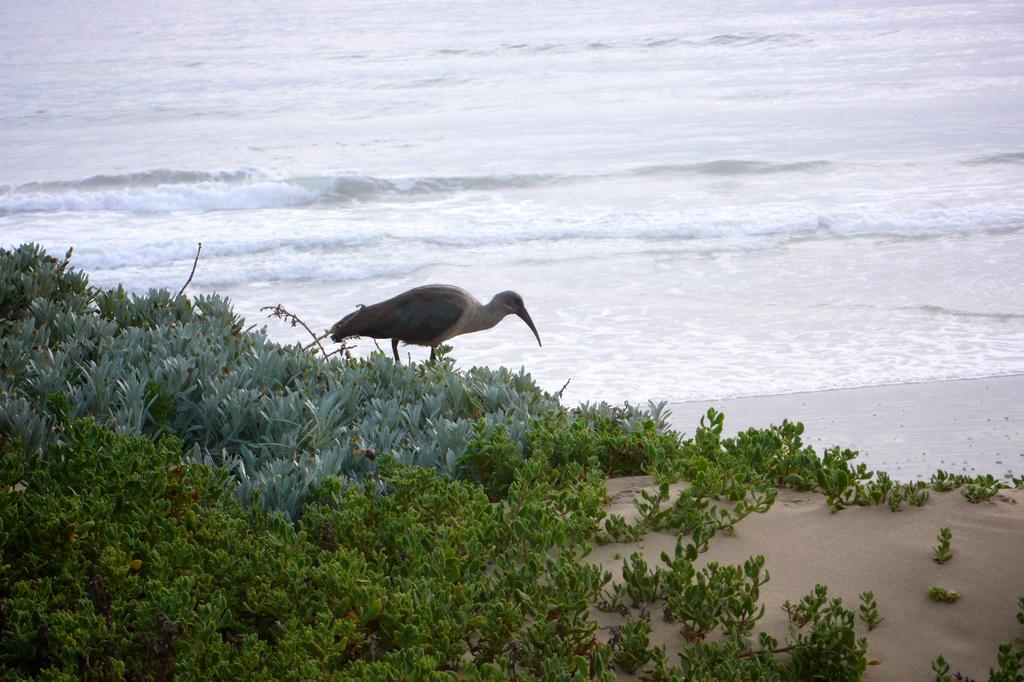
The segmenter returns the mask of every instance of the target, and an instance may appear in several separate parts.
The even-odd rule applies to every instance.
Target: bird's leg
[[[431,345],[430,361],[431,363],[435,362],[435,347]]]
[[[396,364],[400,364],[401,362],[398,349],[399,342],[399,338],[392,338],[392,347],[395,360]]]

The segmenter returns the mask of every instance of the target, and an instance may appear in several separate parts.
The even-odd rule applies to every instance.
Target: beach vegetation
[[[899,484],[892,480],[890,476],[885,472],[878,472],[875,476],[873,481],[869,481],[865,488],[861,490],[861,496],[858,501],[863,503],[875,505],[885,504],[890,496],[895,495],[899,493]]]
[[[933,474],[930,480],[931,489],[941,492],[945,492],[961,488],[963,494],[970,503],[979,503],[989,499],[998,493],[1000,489],[1007,487],[1005,483],[1000,481],[990,474],[972,476],[950,473],[940,469]],[[1014,479],[1013,483],[1014,487],[1020,486]]]
[[[802,442],[803,425],[788,422],[723,438],[724,414],[709,409],[689,439],[669,429],[664,404],[563,406],[523,370],[459,368],[447,349],[432,363],[400,366],[380,352],[359,360],[275,343],[237,316],[223,297],[94,288],[69,262],[29,245],[0,252],[0,578],[0,663],[16,677],[119,677],[429,679],[612,679],[616,670],[648,668],[653,679],[856,679],[864,671],[866,642],[852,630],[856,615],[820,585],[794,605],[786,602],[792,630],[782,642],[756,630],[765,610],[759,596],[770,575],[762,555],[733,565],[700,561],[715,535],[737,533],[743,518],[770,510],[780,487],[822,491],[832,508],[927,498],[923,486],[903,486],[855,461],[857,452],[835,446],[820,455]],[[676,549],[652,567],[639,552],[627,555],[620,580],[585,559],[594,541],[636,540],[652,529],[676,534]],[[639,496],[635,521],[605,514],[607,476],[650,474],[659,488]],[[674,666],[662,647],[651,648],[648,606],[660,600],[684,643]],[[629,617],[627,602],[640,612],[608,637],[591,617],[591,606]],[[989,487],[989,480],[958,481],[956,485]]]
[[[997,668],[989,670],[989,682],[1022,682],[1024,678],[1024,649],[1017,647],[1011,642],[1000,644],[997,655]]]
[[[650,637],[651,627],[649,619],[627,619],[623,624],[612,627],[609,645],[613,651],[612,662],[619,669],[632,674],[648,663],[653,658],[653,653],[650,648]]]
[[[960,596],[958,592],[939,586],[933,586],[928,591],[928,597],[934,601],[949,603],[953,603],[959,600]]]
[[[939,469],[930,477],[930,484],[933,489],[939,492],[947,492],[953,490],[961,485],[963,477]]]
[[[935,554],[934,561],[940,564],[948,562],[953,556],[950,546],[952,534],[950,528],[944,527],[940,529],[938,536],[938,544],[934,549]]]
[[[607,589],[603,591],[601,599],[594,605],[600,610],[609,613],[618,613],[623,617],[627,616],[630,612],[629,608],[625,605],[626,589],[625,583],[621,582],[613,582]]]
[[[919,507],[924,505],[930,497],[927,483],[923,481],[914,481],[903,485],[901,494],[904,500],[910,505]]]
[[[695,565],[696,558],[707,550],[709,542],[715,531],[715,525],[707,525],[694,532],[693,541],[685,544],[681,537],[677,541],[674,557],[663,552],[662,560],[668,568],[661,580],[665,606],[664,617],[666,621],[680,623],[682,637],[689,642],[703,640],[719,627],[724,634],[740,642],[747,642],[757,621],[764,615],[764,606],[759,603],[760,588],[770,579],[762,556],[751,557],[741,565],[723,565],[713,561],[698,570]]]
[[[161,289],[138,295],[90,287],[85,275],[30,245],[0,253],[0,390],[0,429],[21,442],[26,454],[46,453],[60,438],[53,425],[60,407],[72,418],[89,417],[120,432],[156,439],[167,433],[181,438],[185,460],[229,469],[239,498],[298,521],[306,499],[325,477],[337,477],[346,487],[376,478],[375,453],[386,453],[399,461],[432,469],[442,475],[479,481],[494,498],[508,486],[514,461],[535,455],[549,457],[556,468],[595,459],[611,473],[641,473],[648,461],[678,449],[678,437],[668,429],[659,405],[613,407],[603,403],[567,410],[523,372],[478,367],[457,372],[449,355],[430,365],[397,365],[382,354],[351,361],[336,356],[326,360],[299,346],[282,346],[267,339],[264,331],[247,327],[221,296],[175,296]]]
[[[966,482],[963,493],[967,500],[972,503],[979,503],[989,499],[995,495],[1003,485],[998,479],[989,474],[985,474],[974,478]]]
[[[605,544],[611,542],[633,542],[642,537],[648,530],[647,524],[641,523],[628,523],[621,514],[610,514],[605,518],[603,529],[595,535],[595,541],[600,544]]]
[[[659,599],[662,595],[661,585],[664,572],[659,566],[650,571],[642,553],[634,552],[623,563],[622,573],[626,593],[630,598],[634,606],[639,606]]]
[[[802,597],[799,602],[794,604],[787,599],[783,604],[782,608],[786,613],[789,620],[799,629],[812,620],[814,616],[827,601],[827,587],[818,583],[812,591]]]
[[[931,667],[935,674],[934,678],[935,682],[951,682],[953,678],[951,674],[951,669],[949,664],[942,655],[939,655],[932,663]]]
[[[880,616],[875,598],[872,591],[865,591],[860,594],[860,600],[859,615],[861,619],[867,626],[869,631],[875,629],[885,619]]]
[[[834,598],[820,605],[812,612],[807,631],[799,630],[793,641],[790,664],[794,679],[860,680],[867,666],[867,638],[857,636],[854,628],[855,616],[853,611],[845,608],[840,598]]]
[[[586,550],[591,524],[579,524],[589,493],[585,475],[566,487],[550,483],[547,463],[540,459],[516,474],[507,499],[494,506],[478,484],[443,480],[427,469],[391,461],[382,470],[389,492],[382,496],[372,484],[344,487],[338,479],[327,479],[310,501],[299,525],[253,506],[247,508],[226,488],[226,470],[180,462],[181,442],[169,436],[158,441],[118,434],[87,419],[59,424],[64,440],[46,457],[25,458],[19,443],[7,442],[0,458],[0,518],[5,550],[2,583],[0,658],[6,668],[32,674],[162,676],[172,671],[207,676],[318,677],[350,666],[356,676],[404,678],[413,671],[458,669],[469,654],[479,666],[495,662],[531,677],[546,669],[585,670],[600,678],[610,653],[596,643],[587,608],[609,578],[597,567],[578,560]]]

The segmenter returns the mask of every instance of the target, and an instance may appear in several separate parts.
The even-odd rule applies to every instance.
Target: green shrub
[[[18,439],[27,454],[50,452],[61,437],[52,427],[58,418],[89,417],[120,432],[156,439],[167,433],[180,438],[189,461],[230,468],[239,498],[298,520],[307,495],[326,477],[338,477],[346,487],[374,477],[377,464],[365,454],[387,455],[452,476],[461,471],[476,481],[486,476],[493,495],[507,487],[514,462],[535,452],[559,467],[596,458],[609,473],[643,470],[649,461],[677,445],[656,405],[649,411],[631,407],[583,406],[568,413],[526,373],[478,367],[459,372],[448,357],[429,365],[397,365],[382,354],[349,362],[336,358],[327,361],[297,346],[282,346],[268,340],[264,331],[248,328],[219,296],[180,297],[158,289],[139,296],[118,289],[93,289],[84,275],[30,244],[0,253],[0,438]]]
[[[632,673],[650,661],[653,655],[649,647],[649,637],[651,630],[650,622],[644,619],[636,620],[629,619],[620,626],[613,627],[613,633],[610,644],[614,652],[612,656],[613,663],[625,672]]]
[[[834,599],[820,604],[810,613],[804,614],[809,617],[810,632],[799,631],[795,639],[791,655],[790,668],[796,679],[860,680],[867,666],[866,652],[868,639],[857,637],[854,629],[855,615],[853,611],[844,608],[840,599]]]
[[[861,604],[859,608],[859,617],[864,621],[867,626],[869,631],[875,629],[885,619],[880,616],[876,602],[872,591],[865,591],[860,594]]]
[[[547,456],[554,466],[561,467],[571,462],[584,463],[594,460],[608,476],[621,476],[648,473],[652,463],[672,457],[679,449],[678,437],[668,430],[661,416],[662,405],[650,405],[650,413],[631,406],[615,407],[602,403],[595,405],[585,405],[567,412],[553,411],[532,422],[528,437],[529,452]]]
[[[180,466],[180,444],[171,437],[154,444],[147,440],[117,435],[83,420],[62,427],[64,441],[45,457],[26,457],[9,443],[0,456],[0,520],[6,554],[0,578],[0,663],[25,674],[61,674],[90,677],[165,677],[173,671],[187,676],[316,675],[357,655],[367,644],[366,620],[383,595],[381,586],[361,580],[370,567],[354,552],[340,552],[316,562],[304,536],[281,518],[247,511],[224,489],[224,475],[201,465]]]
[[[938,536],[938,545],[934,548],[935,556],[933,560],[938,563],[943,564],[947,562],[952,558],[953,554],[950,548],[952,534],[950,528],[944,527],[940,529]]]
[[[959,592],[939,586],[932,586],[927,593],[928,597],[934,601],[948,603],[954,603],[959,600],[960,596]]]
[[[62,440],[45,456],[25,457],[21,448],[9,442],[0,456],[0,534],[5,550],[0,575],[0,663],[9,670],[31,675],[162,677],[172,673],[190,677],[321,677],[340,670],[358,677],[392,673],[401,679],[465,667],[487,677],[487,662],[518,669],[529,679],[546,669],[606,671],[611,651],[594,640],[596,625],[587,612],[610,577],[595,566],[579,561],[602,507],[604,479],[575,466],[555,477],[542,457],[518,469],[504,500],[493,505],[479,485],[444,480],[428,469],[383,461],[380,480],[388,492],[380,496],[375,485],[344,487],[339,479],[325,479],[297,528],[280,516],[244,508],[225,486],[226,473],[200,465],[179,465],[180,443],[170,436],[159,441],[115,434],[89,421],[61,423]]]

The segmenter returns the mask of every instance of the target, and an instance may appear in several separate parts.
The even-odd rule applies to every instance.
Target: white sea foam
[[[187,185],[162,185],[150,188],[128,188],[94,191],[68,190],[57,193],[45,192],[15,192],[0,197],[0,213],[84,211],[158,212],[184,210],[215,210],[272,208],[308,204],[317,200],[318,193],[290,183],[256,182],[237,185],[203,183]]]
[[[398,204],[387,209],[364,207],[362,213],[348,215],[304,209],[235,212],[221,216],[214,227],[208,214],[157,214],[126,222],[110,214],[102,236],[83,242],[78,236],[97,220],[81,213],[42,217],[9,235],[12,241],[40,240],[58,250],[76,245],[78,266],[124,278],[140,288],[171,285],[183,263],[191,259],[197,241],[204,242],[204,261],[212,265],[204,280],[210,284],[233,284],[243,281],[353,280],[412,272],[432,264],[487,260],[494,262],[598,257],[606,253],[719,253],[772,250],[789,240],[885,235],[891,238],[939,237],[946,235],[1024,228],[1024,208],[985,204],[951,209],[926,209],[902,214],[874,209],[864,213],[853,208],[820,213],[801,206],[652,212],[581,212],[548,216],[545,207],[480,207],[473,210],[461,204],[424,213],[413,206]]]

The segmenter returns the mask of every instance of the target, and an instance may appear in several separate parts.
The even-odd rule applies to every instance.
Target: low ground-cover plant
[[[931,476],[930,484],[933,489],[940,492],[946,492],[959,488],[963,488],[963,494],[970,503],[979,503],[992,497],[1001,489],[1008,485],[989,474],[974,476],[950,473],[940,469]],[[1020,487],[1024,481],[1024,477],[1012,479],[1011,484],[1015,487]]]
[[[809,620],[810,627],[809,632],[798,631],[793,644],[790,667],[796,679],[860,680],[867,665],[866,651],[868,639],[856,636],[854,629],[855,613],[844,608],[840,599],[834,598],[815,609]]]
[[[950,528],[945,527],[940,529],[938,536],[938,544],[934,549],[935,554],[934,561],[940,564],[943,564],[949,561],[953,555],[950,547],[952,534]]]
[[[860,594],[861,604],[859,608],[859,615],[861,619],[867,626],[869,631],[874,629],[885,619],[880,616],[876,602],[872,591],[866,591]]]
[[[628,405],[616,407],[601,403],[583,405],[572,410],[547,412],[531,423],[527,439],[527,448],[530,453],[546,456],[553,465],[558,467],[570,462],[586,462],[593,459],[608,476],[622,476],[646,473],[652,462],[669,459],[677,455],[679,448],[679,438],[668,430],[664,418],[664,404],[650,404],[647,411]]]
[[[462,670],[472,678],[492,664],[530,680],[547,669],[607,676],[611,650],[594,639],[595,624],[586,611],[609,579],[598,567],[580,561],[603,500],[603,479],[575,465],[556,475],[544,459],[533,460],[516,473],[505,499],[493,505],[479,485],[444,480],[426,469],[386,461],[380,474],[386,495],[371,485],[343,488],[337,479],[325,479],[298,528],[277,515],[243,507],[224,486],[226,471],[180,464],[180,443],[171,437],[158,442],[115,434],[86,420],[60,424],[63,440],[47,457],[25,457],[21,448],[8,441],[0,458],[0,532],[5,558],[0,570],[0,663],[12,674],[166,678],[173,674],[199,678],[314,677],[346,671],[358,677],[404,679],[443,670]]]
[[[974,503],[978,503],[990,499],[1005,485],[989,474],[985,474],[968,481],[964,489],[963,493],[969,502]]]
[[[786,644],[782,645],[774,638],[762,632],[755,643],[747,638],[731,639],[724,642],[700,641],[679,651],[680,667],[674,668],[661,661],[656,662],[653,679],[680,680],[700,679],[711,680],[728,679],[859,680],[867,666],[866,649],[868,640],[856,636],[854,628],[855,613],[844,608],[840,599],[827,600],[827,589],[819,585],[812,594],[801,599],[801,617],[793,626]]]
[[[198,677],[300,674],[313,676],[357,656],[370,634],[368,627],[386,598],[381,583],[364,579],[375,570],[354,552],[342,552],[315,562],[314,546],[283,518],[245,510],[223,487],[224,474],[199,465],[181,466],[180,444],[172,438],[157,443],[115,434],[82,420],[61,427],[64,442],[45,457],[24,458],[21,450],[8,442],[0,459],[0,513],[5,562],[0,570],[0,664],[13,674],[107,678],[130,677],[166,679],[174,673]],[[316,646],[323,652],[318,658],[309,655]]]
[[[960,596],[959,592],[939,586],[934,586],[928,589],[928,597],[934,601],[949,603],[953,603],[959,600]]]
[[[665,572],[659,567],[655,567],[651,571],[641,552],[633,552],[623,563],[622,574],[626,594],[630,597],[633,606],[638,606],[655,601],[662,597],[662,584]]]
[[[653,653],[649,647],[649,637],[651,630],[650,622],[646,619],[627,619],[622,625],[613,627],[609,644],[613,650],[612,661],[620,669],[629,673],[634,672],[649,662],[653,658]]]
[[[935,675],[935,682],[950,682],[952,679],[950,666],[943,656],[939,655],[932,663],[931,667]]]

